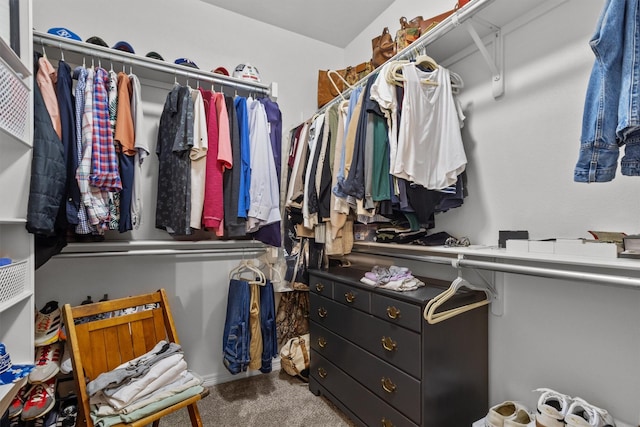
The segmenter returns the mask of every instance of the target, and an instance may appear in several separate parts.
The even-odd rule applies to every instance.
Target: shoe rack
[[[25,230],[29,189],[31,156],[33,136],[32,55],[31,16],[32,0],[5,0],[0,6],[0,258],[10,258],[11,263],[0,268],[0,342],[4,343],[13,364],[34,364],[34,251],[33,236]],[[26,379],[15,383],[0,386],[0,415],[5,411]]]

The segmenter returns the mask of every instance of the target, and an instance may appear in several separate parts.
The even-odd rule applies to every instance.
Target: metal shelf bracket
[[[502,33],[500,28],[477,17],[474,17],[464,22],[465,28],[473,40],[488,66],[492,76],[492,94],[495,100],[503,95],[505,90],[504,79],[504,59],[503,38]],[[493,56],[489,51],[482,40],[474,26],[472,21],[480,24],[486,26],[493,31],[493,38],[492,42],[493,52]]]

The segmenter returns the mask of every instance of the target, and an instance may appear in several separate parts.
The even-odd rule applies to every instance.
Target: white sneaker
[[[569,408],[565,417],[565,422],[567,427],[615,427],[615,422],[612,416],[605,410],[594,406],[577,396]]]
[[[36,313],[35,320],[35,329],[34,346],[41,346],[51,344],[58,340],[58,336],[61,326],[62,319],[61,312],[57,301],[49,301],[41,310]]]
[[[485,427],[504,427],[508,425],[504,421],[515,419],[520,409],[527,412],[524,406],[517,402],[509,401],[504,402],[491,407],[485,419]],[[519,426],[519,424],[511,424],[511,426]]]
[[[526,410],[521,408],[517,410],[513,418],[509,418],[504,421],[504,427],[535,427],[535,420],[533,416]]]
[[[53,344],[42,346],[36,348],[35,367],[29,374],[28,379],[29,383],[42,383],[54,377],[59,372],[63,349],[61,341]]]
[[[564,427],[565,425],[564,419],[573,400],[568,396],[547,388],[540,388],[535,390],[542,393],[538,399],[536,423],[538,427]]]

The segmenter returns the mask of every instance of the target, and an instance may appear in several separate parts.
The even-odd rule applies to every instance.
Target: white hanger
[[[459,74],[456,73],[450,70],[450,75],[452,92],[456,94],[457,94],[461,91],[460,90],[464,88],[464,82]]]
[[[336,84],[331,77],[332,73],[339,77],[339,79],[343,81],[346,87],[353,90],[353,86],[348,83],[345,78],[336,71],[334,70],[329,70],[327,73],[328,78],[331,83],[332,84],[339,95],[343,100],[346,100],[344,96],[342,95],[342,91],[338,88]]]
[[[462,277],[459,271],[458,277],[452,281],[451,285],[444,291],[429,301],[425,307],[423,314],[426,321],[430,324],[435,324],[455,316],[482,306],[487,305],[492,301],[494,296],[493,289],[475,286]],[[472,290],[480,290],[486,292],[486,298],[483,300],[437,313],[435,311],[453,296],[462,286]]]
[[[263,272],[258,268],[250,262],[252,261],[242,260],[239,265],[232,270],[229,274],[229,279],[246,280],[249,284],[266,285],[266,278]],[[247,273],[252,273],[252,275],[249,279],[242,276]]]

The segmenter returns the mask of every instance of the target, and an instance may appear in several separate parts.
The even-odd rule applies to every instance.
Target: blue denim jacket
[[[640,108],[638,103],[640,70],[640,26],[638,0],[607,0],[598,22],[595,32],[589,43],[596,57],[587,89],[583,118],[579,158],[574,171],[574,182],[608,182],[615,178],[619,154],[619,147],[625,145],[625,155],[621,162],[622,175],[640,176]]]

